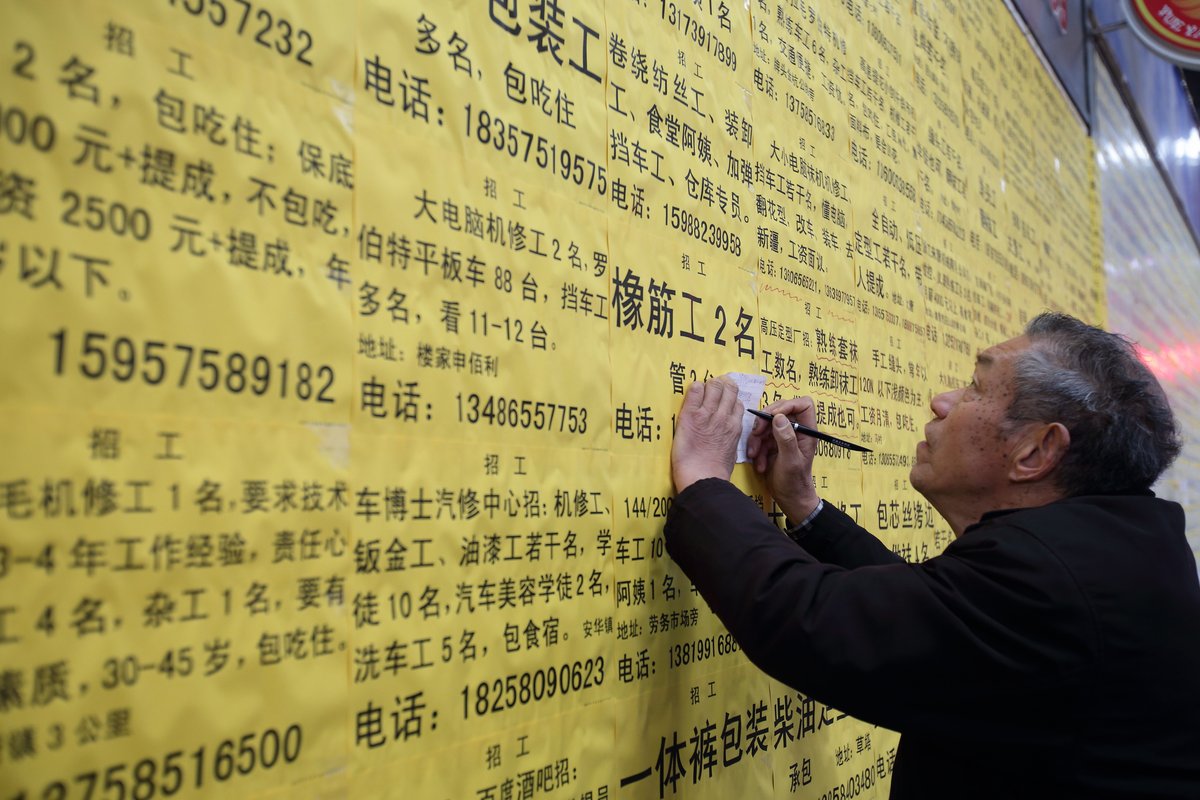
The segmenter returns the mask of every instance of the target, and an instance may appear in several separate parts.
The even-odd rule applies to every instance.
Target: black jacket
[[[664,529],[667,549],[755,664],[787,685],[860,718],[902,733],[893,775],[892,798],[1200,798],[1200,594],[1196,561],[1186,542],[1182,508],[1150,494],[1069,498],[1043,507],[987,514],[936,557],[919,564],[906,563],[829,503],[798,545],[778,530],[754,502],[726,480],[707,479],[678,494]]]

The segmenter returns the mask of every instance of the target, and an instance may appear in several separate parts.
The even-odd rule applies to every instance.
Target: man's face
[[[984,350],[978,356],[971,382],[967,386],[935,396],[930,403],[935,417],[924,427],[925,440],[918,444],[910,477],[911,484],[945,515],[947,510],[964,506],[990,508],[990,499],[1007,485],[1010,443],[1016,437],[1004,435],[1002,424],[1011,401],[1014,358],[1030,348],[1030,340],[1022,336]]]

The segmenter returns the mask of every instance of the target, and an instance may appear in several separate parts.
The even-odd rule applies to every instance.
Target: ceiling
[[[1194,110],[1200,111],[1200,71],[1181,69],[1191,97]]]

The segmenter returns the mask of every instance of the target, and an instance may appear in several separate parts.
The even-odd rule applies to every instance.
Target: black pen
[[[792,426],[795,432],[851,450],[862,452],[872,452],[870,449],[813,429],[792,421]],[[773,419],[772,415],[755,409],[747,408],[747,412],[758,417],[769,421]]]

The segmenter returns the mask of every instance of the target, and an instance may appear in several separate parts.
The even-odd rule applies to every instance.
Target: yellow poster
[[[763,379],[761,404],[810,395],[821,428],[871,449],[863,454],[822,443],[813,475],[817,490],[910,561],[932,557],[949,542],[949,529],[906,481],[933,395],[966,382],[977,350],[1015,334],[1033,310],[1052,306],[1094,320],[1103,313],[1092,145],[1003,6],[809,0],[522,0],[307,3],[296,0],[142,0],[127,3],[45,0],[0,10],[0,672],[0,792],[6,797],[415,797],[444,798],[887,797],[897,737],[766,678],[748,660],[665,550],[662,529],[673,500],[669,457],[677,408],[689,383],[734,371]],[[732,479],[781,527],[785,519],[759,479],[741,465]]]

